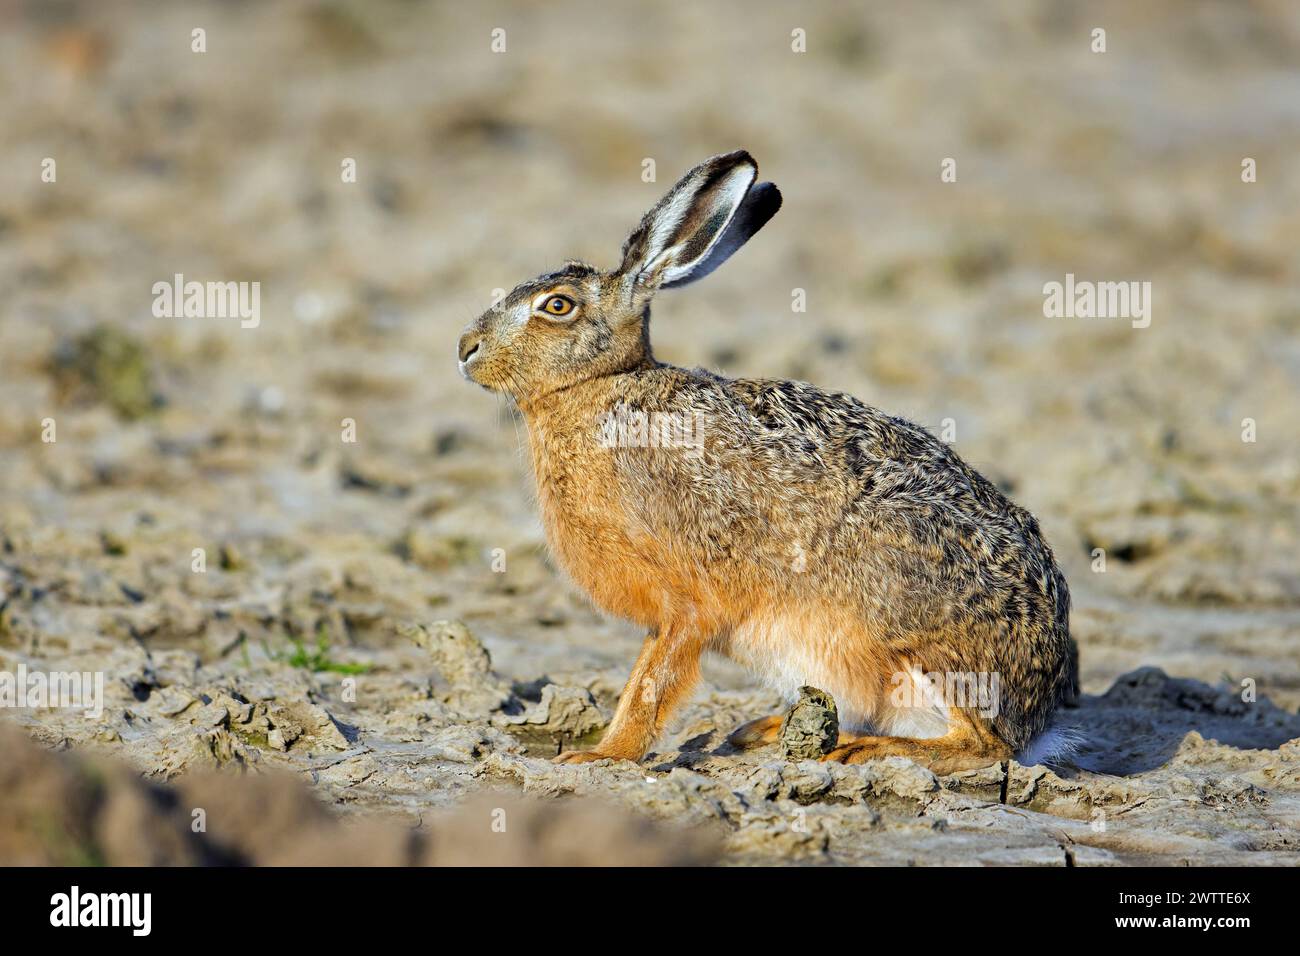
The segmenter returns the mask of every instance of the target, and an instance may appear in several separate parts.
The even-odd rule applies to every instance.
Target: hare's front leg
[[[554,759],[559,763],[582,763],[606,758],[636,760],[641,758],[651,746],[671,714],[692,689],[697,681],[704,642],[700,634],[691,629],[668,626],[647,637],[628,681],[622,692],[613,718],[598,746],[591,751],[565,751]]]

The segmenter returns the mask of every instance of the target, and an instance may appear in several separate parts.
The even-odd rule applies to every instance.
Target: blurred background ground
[[[42,710],[10,714],[43,744],[106,751],[163,780],[203,765],[288,765],[339,808],[402,814],[409,823],[478,789],[615,792],[651,816],[697,815],[725,831],[730,859],[951,862],[1292,861],[1296,856],[1300,682],[1300,259],[1300,9],[1290,2],[711,4],[320,2],[118,3],[6,1],[0,21],[0,665],[107,671],[110,708],[99,722]],[[725,270],[657,301],[652,331],[660,358],[740,375],[802,378],[845,391],[940,432],[950,419],[958,451],[1039,516],[1072,584],[1089,741],[1075,776],[1034,770],[1005,796],[986,780],[887,785],[854,768],[795,784],[771,757],[714,755],[721,734],[774,703],[734,667],[711,663],[706,686],[647,768],[548,768],[543,753],[599,729],[641,640],[630,626],[601,619],[560,581],[546,556],[513,410],[458,378],[453,343],[494,292],[575,256],[610,266],[628,229],[680,173],[709,154],[747,147],[786,196],[783,210]],[[152,285],[179,272],[188,279],[261,282],[261,322],[154,317]],[[1065,277],[1153,283],[1152,321],[1044,318],[1043,285]],[[492,671],[447,662],[451,630],[416,645],[408,625],[462,618],[492,654]],[[923,836],[881,807],[904,789],[902,820],[923,819]],[[801,835],[790,816],[804,806],[825,818]],[[1022,794],[1023,821],[996,811]],[[1255,159],[1259,181],[1242,183],[1242,158]],[[194,28],[206,30],[207,53],[190,52]],[[1093,28],[1105,28],[1107,53],[1091,52]],[[340,180],[343,159],[356,159],[357,183]],[[1254,681],[1261,702],[1240,701],[1242,681]],[[807,53],[791,52],[793,29],[806,30]],[[341,441],[342,419],[356,421],[357,443]],[[57,161],[57,182],[41,182],[44,158]],[[791,312],[794,288],[806,290],[807,312]],[[939,180],[950,156],[958,181]]]

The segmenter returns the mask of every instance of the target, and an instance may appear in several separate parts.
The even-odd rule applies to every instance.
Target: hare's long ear
[[[755,184],[757,164],[744,150],[711,158],[688,172],[645,217],[624,245],[620,274],[632,283],[633,295],[690,283],[710,273],[735,252],[771,218],[781,205],[780,193],[772,183]]]

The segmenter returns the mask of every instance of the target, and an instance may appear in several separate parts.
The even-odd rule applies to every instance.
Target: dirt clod
[[[799,699],[783,719],[780,730],[781,753],[788,759],[800,759],[815,758],[830,752],[836,745],[839,729],[838,711],[834,701],[829,694],[811,686],[804,686],[799,689]]]

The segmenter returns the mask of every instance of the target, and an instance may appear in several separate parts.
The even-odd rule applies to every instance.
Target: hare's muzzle
[[[467,369],[469,364],[481,353],[482,334],[476,331],[470,331],[462,335],[458,344],[458,356],[461,373],[469,377]]]

